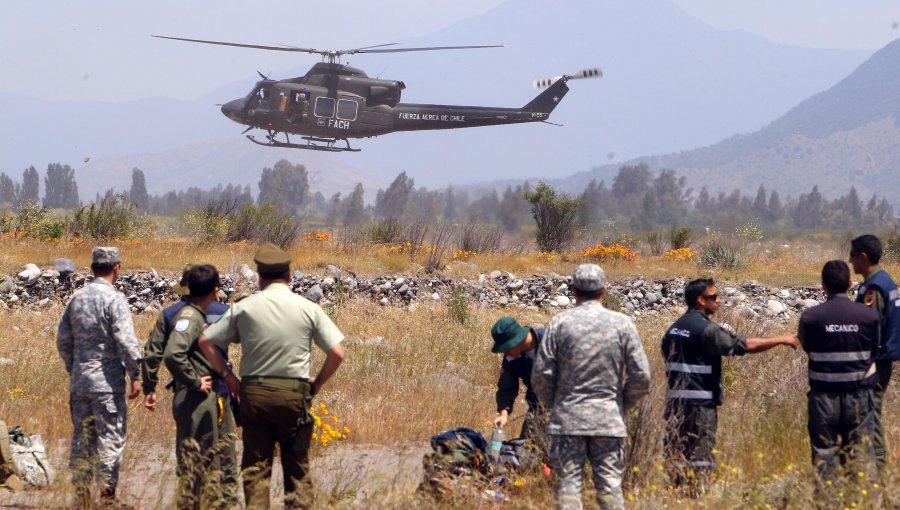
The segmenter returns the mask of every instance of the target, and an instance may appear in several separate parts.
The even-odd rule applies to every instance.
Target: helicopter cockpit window
[[[316,101],[314,113],[316,117],[325,117],[329,118],[334,116],[335,106],[335,99],[326,97],[317,97]]]
[[[258,91],[258,96],[260,100],[264,101],[269,99],[269,91],[268,89],[260,88]]]
[[[337,116],[338,119],[347,120],[356,120],[358,107],[358,103],[356,101],[342,99],[338,101]]]

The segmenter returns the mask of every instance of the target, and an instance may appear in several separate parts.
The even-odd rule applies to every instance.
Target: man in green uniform
[[[874,426],[873,441],[879,472],[883,471],[887,463],[888,455],[883,419],[883,409],[884,397],[891,378],[893,361],[900,358],[900,294],[894,281],[879,265],[883,252],[881,240],[874,235],[866,234],[852,240],[849,256],[849,261],[855,273],[863,276],[864,280],[860,286],[856,300],[872,308],[878,313],[881,323],[878,347],[875,362],[877,377],[874,392]]]
[[[201,508],[230,507],[238,504],[234,424],[228,395],[216,391],[219,381],[215,378],[208,362],[198,348],[197,341],[207,325],[207,312],[216,299],[220,280],[218,271],[211,265],[192,266],[186,277],[191,300],[175,314],[174,324],[165,344],[163,360],[174,380],[173,414],[176,424],[176,451],[179,480],[178,508]]]
[[[344,358],[343,335],[323,310],[316,304],[292,292],[289,288],[291,256],[270,242],[259,247],[255,255],[261,291],[238,302],[215,324],[209,327],[199,341],[200,348],[217,373],[223,377],[232,395],[240,395],[240,407],[243,423],[243,449],[242,464],[245,500],[248,508],[266,508],[270,506],[268,485],[276,441],[280,445],[284,482],[286,508],[309,508],[313,502],[313,487],[309,475],[309,449],[314,423],[309,411],[311,400],[339,367]],[[241,343],[240,380],[227,367],[222,352],[230,343]],[[310,356],[313,343],[326,353],[325,363],[315,377],[310,377]]]
[[[182,298],[177,302],[163,309],[158,316],[144,346],[143,356],[141,361],[142,371],[142,386],[145,397],[144,402],[145,408],[151,411],[155,411],[158,401],[156,390],[159,380],[158,372],[163,362],[163,357],[168,337],[173,327],[175,317],[190,299],[187,279],[190,269],[199,264],[187,264],[184,268],[178,284],[171,289]],[[206,324],[215,323],[224,312],[228,310],[228,305],[217,301],[212,301],[206,311]],[[168,389],[173,388],[169,384]]]

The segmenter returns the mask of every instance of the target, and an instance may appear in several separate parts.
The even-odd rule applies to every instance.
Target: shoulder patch
[[[180,315],[182,317],[190,317],[195,314],[194,309],[188,307],[184,307]]]
[[[174,330],[178,332],[183,332],[187,330],[189,326],[190,322],[187,318],[182,318],[177,321],[175,325]]]
[[[877,293],[876,289],[868,289],[863,299],[863,303],[867,306],[872,306],[876,303]]]

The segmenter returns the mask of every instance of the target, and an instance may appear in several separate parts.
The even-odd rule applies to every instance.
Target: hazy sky
[[[714,27],[725,30],[742,29],[779,43],[816,48],[857,49],[875,50],[900,36],[900,1],[892,0],[670,0],[684,10]]]
[[[17,93],[40,97],[118,101],[154,96],[194,99],[235,80],[247,80],[255,70],[279,72],[299,66],[305,67],[318,60],[312,56],[204,46],[149,38],[150,33],[261,44],[287,44],[301,46],[344,48],[401,41],[445,28],[460,20],[483,13],[505,0],[379,0],[375,2],[340,0],[291,2],[258,0],[251,3],[214,0],[123,2],[119,0],[93,0],[86,2],[7,2],[0,23],[0,93]],[[900,0],[671,0],[694,16],[720,29],[742,29],[781,43],[811,47],[875,49],[900,36]],[[461,44],[500,44],[487,32],[482,40],[457,42]]]

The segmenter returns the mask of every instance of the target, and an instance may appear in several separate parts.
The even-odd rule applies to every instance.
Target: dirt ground
[[[337,444],[313,457],[311,470],[319,501],[354,500],[373,503],[386,498],[400,496],[414,491],[422,477],[422,457],[431,449],[426,445],[410,445],[390,448],[386,446]],[[140,509],[172,508],[175,485],[175,451],[156,446],[129,445],[123,462],[118,489],[119,501]],[[0,488],[0,509],[64,509],[73,507],[74,500],[67,463],[68,449],[64,442],[58,442],[50,447],[51,462],[57,471],[54,483],[46,489],[10,492]],[[283,492],[280,463],[276,458],[271,489],[274,508],[281,508]]]

